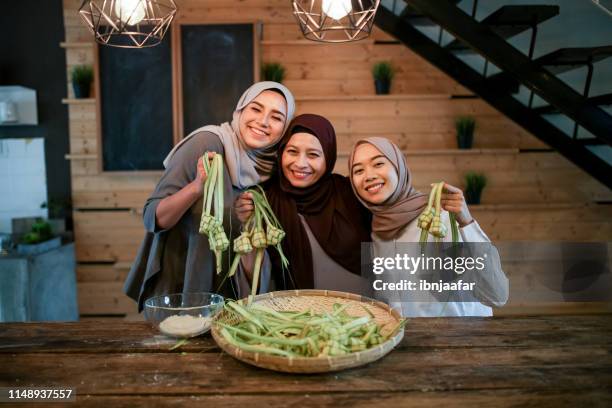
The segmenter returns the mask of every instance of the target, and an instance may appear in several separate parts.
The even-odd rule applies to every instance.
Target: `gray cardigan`
[[[200,132],[181,146],[171,160],[153,192],[145,204],[143,214],[145,236],[124,285],[124,292],[138,303],[138,312],[142,311],[144,301],[151,296],[173,293],[182,293],[203,291],[218,292],[219,285],[228,270],[231,259],[227,250],[223,258],[223,273],[217,276],[214,255],[209,248],[208,238],[198,232],[202,209],[202,197],[197,201],[182,217],[174,227],[164,230],[157,227],[155,214],[158,205],[161,200],[177,192],[195,179],[197,161],[207,150],[223,154],[224,149],[219,137],[210,132]],[[233,187],[226,167],[224,173],[224,227],[231,243],[239,233],[240,224],[237,218],[231,213],[234,200],[239,190]],[[222,295],[236,297],[229,280],[220,291]]]

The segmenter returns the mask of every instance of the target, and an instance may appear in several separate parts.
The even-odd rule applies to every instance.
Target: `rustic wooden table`
[[[130,407],[135,406],[238,406],[242,407],[285,406],[361,406],[384,405],[390,407],[424,406],[467,407],[547,406],[552,407],[612,407],[612,315],[588,316],[412,319],[407,326],[405,337],[397,349],[381,360],[361,368],[321,375],[294,375],[277,373],[246,365],[221,352],[208,333],[174,350],[169,350],[177,342],[158,335],[145,322],[88,321],[76,323],[38,323],[0,324],[0,387],[73,386],[76,390],[77,404],[64,403],[60,406]],[[38,404],[48,408],[52,403]],[[35,406],[22,403],[15,406]]]

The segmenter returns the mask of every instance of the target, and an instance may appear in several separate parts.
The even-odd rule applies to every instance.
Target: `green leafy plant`
[[[264,63],[262,69],[262,76],[264,80],[269,81],[274,81],[280,83],[284,80],[286,69],[279,63]]]
[[[71,74],[73,90],[76,98],[88,98],[90,94],[91,84],[93,81],[93,70],[91,66],[83,65],[73,67]]]
[[[48,202],[44,202],[41,204],[41,208],[47,208],[48,210],[49,218],[63,218],[67,216],[72,206],[70,198],[51,198]]]
[[[372,73],[374,78],[375,88],[376,94],[381,95],[385,95],[390,93],[391,82],[394,76],[394,70],[390,62],[383,61],[375,64],[372,68]]]
[[[86,65],[75,66],[72,70],[72,79],[73,83],[76,83],[82,85],[88,85],[92,83],[93,79],[93,67]]]
[[[468,149],[472,147],[476,123],[474,118],[470,116],[463,116],[457,118],[455,122],[456,131],[457,135],[457,141],[459,149]]]
[[[466,185],[465,194],[466,202],[469,204],[480,204],[481,196],[483,190],[487,184],[487,179],[485,175],[481,173],[469,172],[464,175]]]
[[[393,79],[395,72],[393,67],[390,62],[384,61],[375,63],[372,69],[372,73],[375,80],[389,81],[389,82]]]
[[[53,236],[51,226],[49,223],[41,219],[37,219],[37,221],[32,225],[31,232],[24,235],[22,239],[23,243],[28,244],[37,244],[48,240],[54,237]]]

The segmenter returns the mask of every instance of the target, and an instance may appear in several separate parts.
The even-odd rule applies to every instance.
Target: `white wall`
[[[47,201],[47,188],[45,167],[44,142],[43,138],[34,138],[30,139],[0,139],[0,232],[11,233],[11,218],[38,216],[47,218],[47,209],[40,209],[41,204]]]

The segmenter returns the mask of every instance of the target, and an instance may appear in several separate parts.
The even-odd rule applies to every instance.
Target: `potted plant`
[[[468,204],[480,204],[482,191],[485,187],[487,183],[487,179],[485,175],[480,173],[472,172],[468,172],[465,176],[466,189],[465,190],[465,199]]]
[[[390,62],[383,61],[375,64],[372,69],[372,73],[375,81],[376,94],[389,94],[391,84],[394,74],[394,70]]]
[[[279,63],[264,63],[262,69],[262,76],[264,80],[269,81],[274,81],[280,83],[283,81],[285,74],[285,68]]]
[[[73,67],[71,75],[74,94],[76,98],[88,98],[90,94],[91,85],[93,81],[93,70],[91,66],[83,65]]]
[[[54,233],[65,237],[68,226],[66,224],[67,218],[70,222],[72,205],[70,198],[51,198],[48,202],[44,202],[41,204],[41,208],[47,208],[48,212],[48,222],[51,226]]]
[[[474,136],[474,132],[476,123],[474,118],[469,116],[464,116],[456,119],[455,125],[456,129],[457,143],[459,149],[468,149],[472,148]]]
[[[61,246],[61,238],[53,236],[51,225],[47,222],[41,219],[37,219],[32,225],[31,230],[22,237],[21,242],[17,247],[17,253],[24,255],[32,255],[42,253]]]

